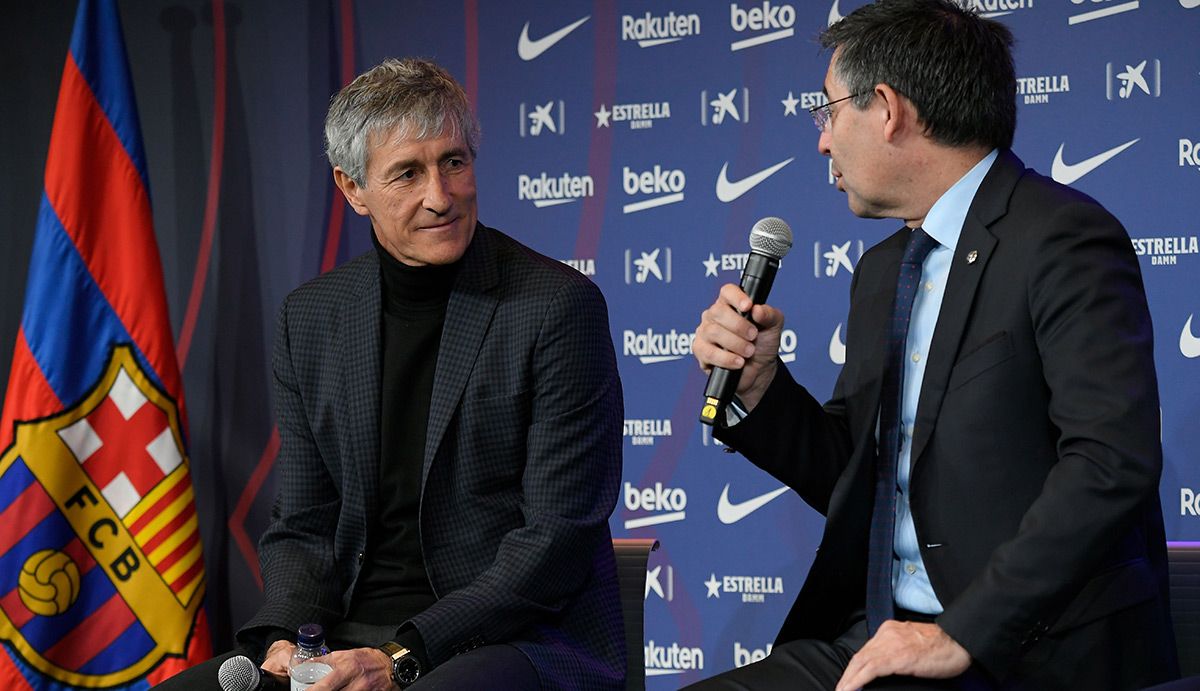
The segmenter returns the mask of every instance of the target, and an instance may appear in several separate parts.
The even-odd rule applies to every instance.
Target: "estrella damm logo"
[[[144,676],[166,656],[183,656],[204,592],[204,569],[191,480],[175,403],[158,389],[138,364],[129,346],[115,346],[106,369],[93,389],[75,406],[49,418],[16,424],[15,441],[0,460],[0,636],[35,669],[61,683],[94,688],[120,685]]]

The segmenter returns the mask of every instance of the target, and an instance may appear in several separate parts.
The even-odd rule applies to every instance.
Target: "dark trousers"
[[[446,691],[466,689],[502,688],[517,691],[537,691],[540,687],[537,672],[525,654],[512,645],[502,644],[481,647],[453,658],[437,667],[410,688],[420,691]],[[218,681],[218,671],[225,660],[241,653],[234,651],[213,658],[189,669],[154,687],[163,691],[222,691]]]
[[[1174,640],[1157,634],[1170,630],[1170,622],[1147,624],[1145,610],[1163,612],[1149,603],[1110,614],[1062,633],[1046,635],[1019,660],[1000,684],[974,666],[956,679],[942,680],[890,677],[866,685],[868,689],[910,690],[925,689],[973,691],[987,689],[1014,691],[1136,690],[1179,677],[1172,650],[1164,655],[1165,646],[1174,646]],[[851,658],[868,639],[865,619],[859,619],[835,641],[797,640],[777,645],[766,659],[686,687],[690,691],[752,691],[833,689]],[[919,621],[924,616],[898,610],[898,618]],[[1096,640],[1109,645],[1096,645]]]
[[[686,687],[685,691],[768,691],[773,690],[822,691],[834,688],[854,654],[866,643],[868,636],[865,618],[860,618],[841,636],[831,643],[809,639],[795,640],[775,646],[767,658]],[[868,684],[867,689],[886,689],[890,691],[941,690],[973,691],[993,688],[976,670],[969,670],[959,678],[948,680],[932,680],[907,677],[891,677]],[[928,621],[933,618],[925,615],[898,612],[898,618],[905,620]]]

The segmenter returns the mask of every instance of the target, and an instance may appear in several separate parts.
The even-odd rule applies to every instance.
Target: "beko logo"
[[[772,644],[768,643],[764,649],[751,649],[743,648],[740,642],[735,641],[734,646],[734,664],[735,668],[740,668],[752,663],[760,661],[766,658],[771,652],[772,648]]]
[[[621,21],[622,41],[636,40],[640,48],[646,48],[676,42],[686,38],[700,35],[701,31],[700,17],[696,14],[678,14],[671,12],[664,16],[655,16],[647,11],[643,17],[636,17],[632,15],[623,15]]]
[[[768,0],[764,0],[761,7],[757,6],[744,10],[736,4],[730,4],[730,24],[733,31],[739,33],[748,31],[765,32],[752,37],[735,41],[730,44],[730,51],[736,51],[788,38],[793,36],[796,13],[793,6],[786,4],[773,4]]]
[[[565,173],[553,178],[543,171],[538,176],[520,175],[518,179],[518,199],[522,201],[530,201],[538,208],[570,203],[594,196],[594,182],[590,175],[577,176]]]
[[[635,488],[630,482],[624,482],[624,501],[626,509],[632,512],[642,511],[650,513],[649,515],[627,520],[623,523],[626,529],[631,529],[685,520],[686,514],[687,496],[683,489],[664,487],[661,482],[656,482],[652,488]]]
[[[627,196],[649,195],[649,198],[623,205],[623,214],[634,213],[657,207],[680,202],[685,199],[686,176],[682,170],[665,168],[657,164],[649,171],[635,171],[626,166],[622,170],[623,190]]]
[[[1100,6],[1096,9],[1091,9],[1069,17],[1068,24],[1073,25],[1108,17],[1139,9],[1139,0],[1115,2],[1111,0],[1070,0],[1073,5],[1093,7]]]
[[[647,328],[643,333],[627,329],[623,333],[623,355],[628,356],[635,356],[644,364],[652,364],[683,359],[691,354],[691,346],[695,336],[694,332],[672,329],[665,333],[657,333],[651,328]]]

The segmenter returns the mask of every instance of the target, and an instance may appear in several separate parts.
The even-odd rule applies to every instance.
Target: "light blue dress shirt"
[[[914,301],[907,338],[901,409],[902,432],[897,471],[898,490],[894,534],[893,589],[895,605],[904,609],[931,614],[939,614],[944,610],[932,588],[921,555],[908,498],[911,473],[911,444],[918,401],[926,363],[955,250],[967,212],[983,179],[997,157],[998,151],[992,150],[938,199],[928,213],[921,227],[939,243],[923,262],[921,282]]]

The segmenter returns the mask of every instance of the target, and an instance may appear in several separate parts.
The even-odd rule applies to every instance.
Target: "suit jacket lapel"
[[[371,252],[371,260],[366,262],[349,297],[342,328],[337,330],[343,366],[343,387],[344,415],[342,429],[347,429],[345,447],[342,454],[344,487],[359,485],[363,491],[365,516],[373,516],[376,509],[379,471],[379,435],[381,358],[381,291],[378,258]]]
[[[499,281],[500,272],[493,232],[480,224],[476,228],[474,237],[462,260],[462,265],[448,304],[440,344],[431,397],[422,475],[422,492],[433,459],[457,408],[498,302],[494,290]]]
[[[882,265],[880,269],[866,273],[856,274],[856,279],[865,282],[855,288],[855,292],[865,294],[865,299],[862,318],[856,326],[871,340],[867,343],[869,349],[863,356],[862,381],[869,382],[870,388],[866,400],[875,401],[866,420],[859,421],[860,427],[855,430],[855,439],[870,441],[873,446],[876,441],[876,430],[884,369],[887,357],[888,321],[892,312],[900,263],[911,231],[906,226],[880,243],[876,250]],[[873,460],[874,453],[866,455]]]
[[[1024,164],[1010,151],[1002,151],[984,179],[968,211],[952,261],[947,284],[935,328],[918,403],[911,456],[912,464],[916,463],[931,437],[942,403],[980,281],[998,240],[987,228],[1007,212],[1008,200],[1017,181],[1024,172]]]

